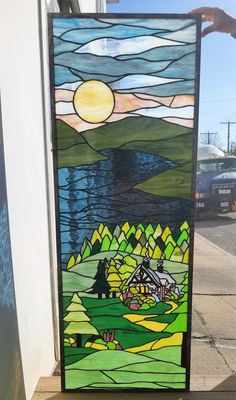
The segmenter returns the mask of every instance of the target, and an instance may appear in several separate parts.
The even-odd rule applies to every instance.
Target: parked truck
[[[217,214],[220,213],[236,212],[236,156],[227,156],[221,151],[213,146],[208,145],[199,148],[197,166],[196,189],[195,199],[196,197],[196,218],[199,218],[200,214],[209,212]]]

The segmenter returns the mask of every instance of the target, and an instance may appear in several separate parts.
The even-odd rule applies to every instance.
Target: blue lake
[[[97,228],[101,222],[108,225],[112,228],[127,221],[131,224],[137,224],[141,222],[145,224],[157,224],[168,225],[174,227],[182,223],[185,219],[190,217],[190,201],[178,198],[166,198],[146,193],[135,188],[134,186],[168,169],[175,168],[177,164],[167,159],[148,153],[129,150],[111,149],[102,151],[102,153],[107,159],[88,165],[71,168],[62,168],[58,170],[59,190],[59,201],[61,245],[62,262],[66,261],[71,253],[78,253],[85,237],[90,238],[93,230]]]

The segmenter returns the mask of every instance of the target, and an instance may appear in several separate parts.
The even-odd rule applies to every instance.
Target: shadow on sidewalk
[[[52,395],[52,397],[45,397],[45,399],[50,400],[95,400],[120,400],[122,397],[122,400],[235,400],[235,392],[222,392],[218,393],[208,392],[191,392],[193,393],[181,394],[183,393],[173,394],[163,394],[159,393],[153,394],[147,394],[143,395],[134,393],[132,394],[126,394],[122,393],[116,394],[109,394],[107,393],[100,396],[96,394],[90,395],[92,394],[60,394]]]
[[[219,392],[223,392],[225,391],[230,392],[234,392],[235,400],[236,398],[236,374],[230,376],[226,379],[213,388],[212,391]]]
[[[231,225],[236,223],[236,220],[226,215],[214,215],[208,214],[206,215],[202,215],[200,220],[195,222],[195,228],[199,229],[204,228],[213,228],[222,226],[227,225]]]

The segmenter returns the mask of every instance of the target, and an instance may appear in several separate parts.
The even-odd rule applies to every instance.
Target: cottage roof
[[[152,269],[144,267],[142,264],[140,264],[128,279],[126,282],[127,287],[135,278],[135,276],[140,275],[138,274],[143,273],[147,275],[158,287],[159,285],[160,287],[161,283],[159,278]]]
[[[131,284],[135,279],[135,277],[141,274],[144,274],[152,280],[157,286],[171,284],[175,284],[176,282],[175,281],[168,272],[164,271],[162,273],[146,267],[141,264],[138,265],[138,266],[126,282],[127,286]]]
[[[175,284],[176,282],[171,276],[168,272],[164,271],[162,273],[157,271],[154,271],[155,274],[159,277],[160,281],[164,283],[163,281],[167,280],[169,284]]]

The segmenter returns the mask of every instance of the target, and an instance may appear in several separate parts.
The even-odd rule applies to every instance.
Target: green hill
[[[98,151],[103,149],[116,148],[130,142],[130,149],[133,149],[131,142],[138,141],[143,141],[142,151],[146,150],[147,141],[153,141],[167,139],[171,138],[191,132],[191,129],[183,127],[160,120],[161,119],[146,117],[130,117],[95,129],[84,132],[81,134],[93,148]]]
[[[116,352],[111,350],[106,352],[102,351],[86,355],[84,359],[66,366],[66,380],[68,381],[70,389],[87,388],[105,388],[110,387],[115,389],[136,387],[151,389],[156,388],[162,389],[171,388],[185,389],[185,379],[186,369],[180,365],[181,361],[179,354],[182,348],[178,348],[178,354],[170,359],[169,356],[170,352],[168,348],[156,351],[144,352],[140,355],[122,351]],[[162,361],[158,361],[159,357]]]
[[[57,121],[57,139],[58,161],[59,167],[67,167],[76,166],[84,164],[92,164],[99,160],[107,159],[98,151],[110,148],[117,148],[121,146],[125,149],[150,152],[156,154],[169,158],[175,161],[179,154],[187,153],[184,156],[184,161],[190,157],[191,159],[191,137],[188,133],[192,133],[191,129],[172,124],[158,119],[146,117],[131,117],[123,120],[108,124],[98,128],[81,133],[72,128],[62,121]],[[176,151],[176,147],[181,148],[181,152]],[[170,144],[171,150],[167,151]],[[157,141],[160,141],[161,147]],[[176,138],[176,140],[170,141]]]
[[[180,197],[184,199],[191,200],[192,196],[192,178],[191,171],[186,171],[181,167],[177,167],[177,168],[170,170],[165,171],[161,174],[154,176],[147,180],[134,187],[145,192],[153,194],[158,196],[173,197]]]
[[[80,133],[75,130],[62,121],[58,120],[56,126],[57,134],[58,166],[59,168],[66,167],[71,167],[89,163],[91,164],[97,161],[107,159],[103,155],[97,152],[91,147],[89,145]]]

